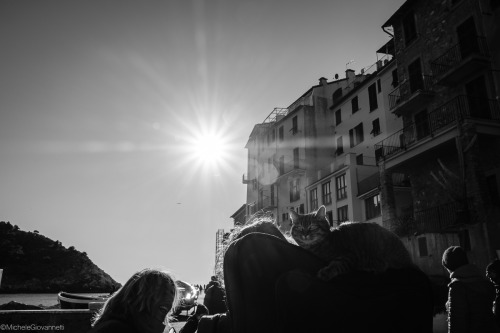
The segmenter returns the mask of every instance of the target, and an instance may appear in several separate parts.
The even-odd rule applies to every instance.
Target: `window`
[[[294,148],[293,151],[293,157],[294,165],[294,169],[298,169],[299,167],[299,148]]]
[[[282,175],[286,172],[285,171],[284,156],[281,156],[279,160],[279,171],[280,175]]]
[[[331,226],[332,226],[333,220],[333,213],[330,209],[330,211],[327,211],[326,214],[328,221],[330,225]]]
[[[411,42],[417,38],[417,32],[416,27],[415,16],[413,12],[410,12],[404,17],[402,22],[403,26],[404,33],[405,45],[408,46]]]
[[[363,165],[363,154],[360,154],[356,156],[356,164],[359,165]]]
[[[358,96],[354,97],[351,101],[352,111],[353,114],[359,110],[358,100]]]
[[[366,199],[365,200],[365,205],[366,219],[368,220],[377,217],[381,215],[381,210],[380,193],[378,194],[373,196]]]
[[[271,134],[271,143],[274,143],[275,142],[276,130],[277,129],[273,128]]]
[[[337,156],[342,154],[343,152],[343,141],[342,136],[341,136],[337,138],[337,145],[336,154]]]
[[[289,214],[287,213],[282,213],[282,221],[287,221],[288,220]]]
[[[427,243],[426,237],[420,237],[422,238],[418,238],[419,254],[420,257],[424,257],[428,256],[428,252]]]
[[[334,105],[338,99],[339,100],[342,96],[342,88],[338,88],[334,93],[333,92],[332,99]]]
[[[347,198],[347,188],[345,178],[345,174],[338,177],[336,177],[336,186],[337,200],[341,200],[342,199]]]
[[[294,116],[292,119],[292,128],[291,130],[292,134],[296,134],[298,131],[298,121],[297,116]]]
[[[318,209],[318,204],[317,189],[315,188],[310,191],[310,202],[311,210],[314,211]]]
[[[331,194],[331,190],[330,181],[329,182],[322,184],[322,203],[325,205],[331,204],[332,200]]]
[[[392,81],[391,85],[395,88],[399,85],[399,80],[398,76],[397,69],[396,69],[392,71]]]
[[[364,141],[363,124],[361,123],[354,128],[350,130],[349,131],[350,143],[350,147],[353,147],[359,144]]]
[[[337,210],[337,216],[338,224],[339,224],[348,220],[348,207],[346,204],[345,206],[339,207]]]
[[[293,202],[300,199],[300,179],[295,179],[290,182],[290,202]]]
[[[261,209],[263,208],[263,198],[264,196],[262,188],[260,191],[259,189],[258,198],[258,208]]]
[[[417,140],[419,140],[429,135],[430,133],[429,121],[427,111],[426,109],[415,114],[415,128],[416,132]]]
[[[299,208],[298,210],[300,214],[304,214],[305,210],[304,208],[304,204],[300,204]]]
[[[380,93],[381,93],[381,81],[379,78],[377,81],[377,92]]]
[[[339,125],[342,122],[341,117],[341,109],[340,109],[335,112],[335,125]]]
[[[380,129],[380,125],[379,118],[378,118],[372,121],[372,131],[370,133],[374,135],[372,136],[376,136],[380,134],[381,133]]]
[[[370,85],[368,89],[369,98],[370,112],[378,108],[377,93],[376,89],[376,84],[374,83],[375,84]]]
[[[421,67],[420,59],[417,59],[411,63],[408,67],[408,72],[410,89],[411,93],[424,89],[424,84],[422,72]]]
[[[284,139],[284,130],[283,126],[280,126],[279,129],[279,140],[281,143]]]

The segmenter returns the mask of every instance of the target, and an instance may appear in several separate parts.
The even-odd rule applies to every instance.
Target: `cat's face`
[[[291,231],[292,236],[300,247],[307,248],[324,240],[329,235],[330,231],[329,223],[326,217],[326,208],[322,206],[315,212],[302,215],[294,211],[289,212],[292,224]]]

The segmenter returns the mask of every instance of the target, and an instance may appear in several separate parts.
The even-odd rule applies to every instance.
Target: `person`
[[[96,315],[93,320],[92,328],[88,333],[162,333],[166,327],[167,321],[167,315],[170,311],[177,303],[177,290],[174,279],[171,274],[165,271],[156,269],[143,269],[135,274],[116,292],[107,300],[102,308]]]
[[[211,281],[213,282],[210,287],[209,286],[205,292],[204,304],[208,309],[211,314],[226,313],[227,309],[225,302],[225,293],[223,289],[218,281]]]
[[[448,312],[448,333],[500,332],[496,324],[491,310],[491,306],[494,298],[494,287],[482,274],[477,266],[469,263],[466,252],[461,246],[451,246],[444,251],[442,258],[442,265],[450,274],[451,281],[448,285],[448,300],[446,304]]]
[[[428,277],[416,267],[376,274],[357,272],[336,278],[329,282],[320,281],[315,274],[327,264],[322,259],[288,241],[275,224],[270,220],[235,231],[225,252],[223,263],[223,274],[226,292],[227,313],[219,317],[204,316],[200,321],[198,333],[214,332],[221,333],[237,332],[242,333],[258,332],[263,333],[324,332],[328,330],[333,332],[368,332],[372,331],[426,333],[432,333],[433,311],[432,291]]]
[[[208,308],[202,304],[198,304],[194,313],[194,314],[190,316],[184,325],[179,332],[180,333],[194,333],[197,331],[199,322],[202,316],[210,314]]]
[[[486,275],[493,284],[496,292],[494,301],[493,302],[493,306],[492,311],[495,317],[498,326],[500,326],[500,288],[500,259],[496,259],[487,266],[486,271]]]

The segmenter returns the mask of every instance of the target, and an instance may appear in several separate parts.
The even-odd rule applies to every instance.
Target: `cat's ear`
[[[315,216],[318,218],[325,218],[326,216],[326,208],[323,204],[317,211]]]
[[[290,218],[292,224],[294,224],[294,222],[298,220],[299,216],[298,216],[297,212],[296,212],[293,210],[289,210],[289,214]]]

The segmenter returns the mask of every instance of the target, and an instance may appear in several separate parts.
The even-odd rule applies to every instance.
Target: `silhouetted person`
[[[486,271],[486,275],[489,279],[494,285],[496,293],[494,301],[492,310],[495,316],[496,321],[498,326],[500,326],[500,260],[496,259],[488,265]]]
[[[442,258],[442,265],[449,271],[451,281],[448,285],[449,289],[447,305],[448,315],[448,333],[475,333],[479,332],[483,333],[496,332],[500,331],[497,326],[491,308],[495,291],[493,286],[482,274],[478,267],[469,263],[465,250],[458,246],[452,246],[444,251]]]
[[[225,302],[225,293],[219,282],[215,281],[211,281],[211,286],[207,288],[205,293],[204,304],[208,309],[210,314],[226,313],[227,309]]]

